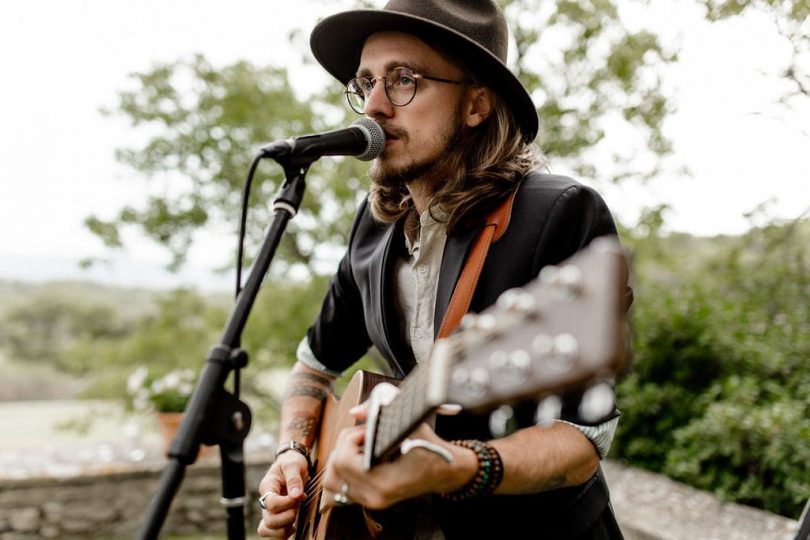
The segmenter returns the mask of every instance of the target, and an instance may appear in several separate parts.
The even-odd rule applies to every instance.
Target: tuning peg
[[[476,330],[486,335],[494,331],[497,326],[497,319],[493,314],[487,313],[478,314],[472,313],[467,313],[462,317],[461,324],[462,329],[467,330]]]
[[[531,358],[528,352],[522,349],[518,349],[509,353],[502,350],[496,350],[490,356],[490,361],[493,368],[493,373],[499,382],[506,384],[517,384],[523,381],[528,374],[531,366]]]
[[[530,314],[536,311],[536,298],[530,293],[524,289],[517,288],[506,291],[500,295],[496,303],[499,308],[509,311],[515,311],[526,314]]]
[[[554,421],[560,418],[562,410],[562,401],[560,397],[556,395],[550,395],[540,401],[538,404],[535,415],[535,422],[540,425],[546,426],[550,424]]]
[[[568,371],[577,359],[579,355],[579,344],[576,338],[570,334],[564,333],[552,337],[546,334],[539,334],[532,339],[531,352],[539,358],[544,359],[544,365],[555,372],[560,373]]]
[[[482,368],[478,368],[471,370],[461,367],[456,367],[452,373],[452,384],[457,387],[469,396],[478,397],[485,395],[490,385],[490,380],[488,371]]]
[[[571,264],[568,264],[561,267],[552,265],[544,267],[540,273],[540,279],[542,283],[552,286],[558,292],[566,297],[574,297],[581,291],[583,282],[582,271],[578,267]]]
[[[615,393],[611,385],[605,382],[601,382],[592,386],[585,391],[581,400],[579,408],[579,414],[581,418],[588,422],[595,422],[604,418],[611,413],[615,405]]]
[[[517,429],[514,411],[510,406],[504,405],[495,410],[490,414],[489,421],[489,428],[491,433],[497,438],[503,437],[513,432]]]

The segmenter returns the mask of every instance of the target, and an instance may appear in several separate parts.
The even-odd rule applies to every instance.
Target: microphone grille
[[[353,122],[352,125],[359,127],[367,133],[368,144],[364,152],[355,156],[357,159],[365,161],[371,160],[377,157],[383,152],[385,145],[385,133],[377,122],[367,117],[362,117]]]

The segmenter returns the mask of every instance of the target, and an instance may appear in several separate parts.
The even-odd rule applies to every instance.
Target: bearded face
[[[463,127],[457,116],[443,125],[438,132],[434,133],[434,144],[431,152],[420,155],[402,155],[386,148],[379,157],[375,159],[369,172],[371,181],[381,187],[400,189],[404,188],[413,181],[419,179],[432,193],[437,182],[441,182],[451,174],[450,163],[456,163],[455,156],[459,151],[457,144],[461,137]],[[410,138],[406,129],[390,127],[381,122],[387,138],[395,138],[406,151],[409,146]]]

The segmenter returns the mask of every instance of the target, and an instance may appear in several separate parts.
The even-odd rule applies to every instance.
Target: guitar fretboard
[[[428,362],[416,367],[403,382],[399,388],[399,392],[390,404],[383,407],[380,412],[373,453],[374,459],[378,460],[389,453],[394,447],[411,432],[413,428],[433,410],[434,405],[427,403],[427,385],[430,372]]]

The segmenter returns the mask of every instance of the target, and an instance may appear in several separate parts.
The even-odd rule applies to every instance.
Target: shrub
[[[748,504],[797,519],[810,493],[810,372],[806,366],[810,351],[810,222],[800,221],[757,228],[738,238],[691,239],[648,236],[630,243],[636,245],[636,302],[632,315],[634,334],[634,365],[617,384],[618,403],[622,413],[612,455],[715,493],[727,500]]]

